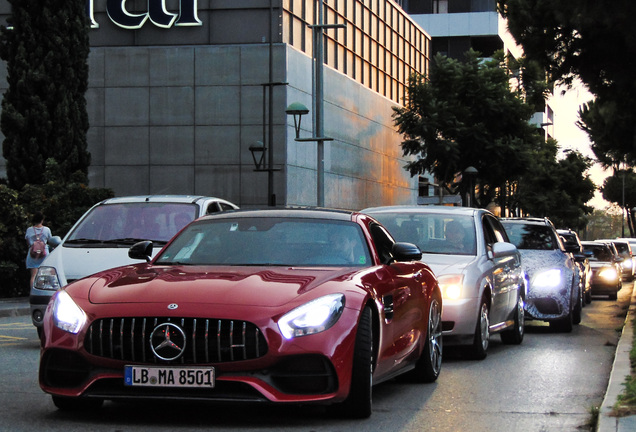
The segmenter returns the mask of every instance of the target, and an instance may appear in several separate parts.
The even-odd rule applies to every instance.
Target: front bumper
[[[54,395],[74,397],[85,397],[105,399],[168,399],[253,402],[316,402],[333,401],[339,398],[339,382],[338,375],[333,365],[326,357],[319,355],[297,355],[285,357],[267,367],[255,363],[253,369],[233,372],[218,368],[214,389],[156,387],[137,387],[124,385],[124,363],[111,368],[88,362],[85,357],[76,352],[66,350],[56,349],[45,352],[41,359],[40,374],[40,382],[43,390]]]
[[[443,339],[445,345],[449,346],[467,344],[472,343],[474,336],[478,318],[479,308],[479,302],[477,298],[467,298],[469,299],[451,300],[445,299],[443,304],[442,319]]]

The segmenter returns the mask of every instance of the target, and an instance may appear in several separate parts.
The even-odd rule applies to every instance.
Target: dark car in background
[[[611,246],[607,242],[599,241],[582,241],[583,248],[589,255],[589,259],[592,270],[591,287],[593,295],[607,295],[611,300],[616,300],[618,291],[622,288],[621,270],[615,254],[612,250]]]
[[[584,300],[583,305],[591,303],[592,299],[591,290],[591,267],[587,255],[585,255],[581,241],[577,233],[570,229],[558,229],[557,231],[563,241],[566,250],[571,253],[580,270],[580,280],[581,292]]]
[[[579,269],[571,254],[567,252],[560,237],[551,221],[547,218],[504,218],[500,221],[506,229],[509,239],[518,249],[521,254],[523,267],[527,275],[528,281],[528,287],[525,310],[527,319],[543,320],[549,322],[550,326],[558,331],[571,332],[574,324],[579,324],[581,320],[582,299],[579,280]]]

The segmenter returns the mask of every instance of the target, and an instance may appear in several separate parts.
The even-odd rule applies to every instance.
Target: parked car
[[[52,241],[57,247],[47,256],[39,268],[30,292],[30,305],[32,321],[40,334],[45,309],[53,293],[69,283],[99,271],[135,262],[128,257],[127,251],[131,245],[141,240],[152,240],[154,245],[161,247],[175,234],[188,223],[202,215],[237,209],[236,205],[228,201],[212,197],[177,195],[149,195],[113,198],[102,201],[92,207],[79,219],[66,235],[63,240],[56,236]]]
[[[580,239],[577,233],[570,229],[558,229],[557,231],[563,241],[565,249],[572,254],[573,257],[579,268],[580,284],[580,288],[583,298],[583,306],[592,302],[591,287],[591,282],[590,282],[592,270],[587,255],[585,255]]]
[[[39,383],[60,410],[99,407],[104,399],[154,398],[316,404],[335,404],[344,415],[367,418],[371,413],[372,385],[408,372],[414,382],[436,381],[441,369],[442,353],[441,319],[442,300],[436,278],[428,266],[419,261],[422,252],[413,244],[396,243],[383,227],[369,216],[350,212],[320,210],[280,209],[227,212],[198,219],[183,230],[151,260],[152,242],[140,242],[129,250],[130,257],[148,262],[111,269],[72,283],[55,294],[45,314],[45,342],[41,353]]]
[[[622,288],[621,270],[616,257],[609,244],[601,241],[583,241],[582,243],[585,251],[590,253],[589,259],[592,270],[591,286],[593,295],[608,295],[610,299],[616,300],[618,291]]]
[[[620,258],[619,263],[621,271],[621,276],[623,280],[630,281],[634,281],[634,268],[633,253],[632,248],[630,244],[627,240],[613,239],[604,239],[602,240],[597,240],[611,243],[615,249]]]
[[[378,219],[398,241],[414,242],[423,251],[422,260],[432,268],[439,281],[444,303],[442,317],[444,341],[446,345],[462,345],[467,347],[472,357],[480,359],[486,357],[491,333],[499,333],[504,343],[521,344],[524,334],[524,310],[525,287],[519,251],[508,240],[507,234],[496,217],[487,210],[444,206],[398,206],[370,208],[362,211]]]
[[[551,327],[559,331],[571,332],[574,324],[579,324],[581,320],[582,298],[580,290],[578,268],[571,254],[567,252],[552,222],[547,218],[505,218],[501,220],[512,243],[516,245],[521,254],[523,266],[528,278],[528,290],[526,300],[526,318],[547,321]]]

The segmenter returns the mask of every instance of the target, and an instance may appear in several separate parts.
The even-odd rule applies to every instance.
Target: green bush
[[[28,225],[28,219],[23,207],[18,202],[18,193],[5,185],[0,185],[0,281],[0,297],[12,297],[26,295],[29,281],[29,273],[26,268],[26,243],[24,238],[25,230]]]
[[[88,188],[86,176],[80,172],[73,175],[65,182],[59,172],[59,166],[49,158],[45,174],[46,183],[41,185],[27,185],[19,192],[11,189],[5,185],[0,185],[0,281],[0,297],[11,297],[29,295],[29,275],[25,263],[27,249],[24,237],[26,230],[30,225],[30,218],[37,211],[41,211],[45,216],[45,225],[51,229],[53,235],[64,236],[72,226],[91,206],[100,201],[114,196],[112,190],[101,188]]]

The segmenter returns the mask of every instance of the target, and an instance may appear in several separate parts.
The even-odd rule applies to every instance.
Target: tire
[[[362,419],[370,416],[372,412],[372,381],[373,359],[373,342],[372,315],[370,307],[365,307],[362,312],[356,335],[355,345],[354,349],[352,374],[350,391],[346,400],[338,406],[338,413],[345,415],[350,418]]]
[[[479,360],[486,358],[489,344],[490,333],[489,326],[489,309],[485,298],[482,298],[481,305],[479,311],[479,315],[477,319],[473,343],[469,348],[469,355],[472,359]]]
[[[442,335],[442,318],[441,320],[442,304],[440,293],[435,293],[432,298],[429,309],[426,339],[425,347],[421,355],[416,364],[415,368],[409,375],[413,381],[420,383],[427,383],[434,382],[438,377],[441,370],[443,346]]]
[[[75,411],[96,410],[100,408],[103,404],[103,399],[83,398],[64,397],[58,396],[52,396],[53,403],[59,410],[64,411]]]
[[[501,339],[504,344],[511,344],[518,345],[522,343],[524,337],[525,331],[525,325],[524,302],[523,297],[519,294],[515,310],[514,320],[514,324],[512,329],[503,331],[501,334]]]
[[[592,300],[591,287],[585,294],[585,301],[588,305],[589,304],[593,301]]]
[[[577,293],[577,299],[576,303],[572,312],[572,320],[573,324],[577,325],[581,323],[582,318],[582,314],[583,300],[580,290],[578,290]]]

